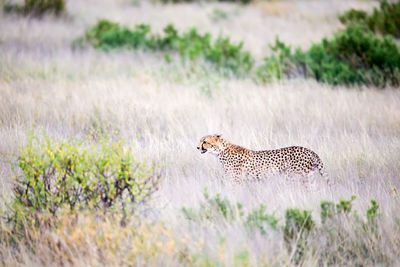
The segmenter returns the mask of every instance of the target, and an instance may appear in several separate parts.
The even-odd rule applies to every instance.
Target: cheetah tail
[[[317,167],[320,174],[324,179],[325,177],[326,183],[327,181],[328,186],[332,186],[334,184],[332,179],[325,170],[324,166],[322,162],[319,162],[318,167]]]
[[[327,176],[328,178],[328,173],[326,172],[322,162],[320,162],[317,167],[319,172],[321,175],[321,176],[326,178]]]

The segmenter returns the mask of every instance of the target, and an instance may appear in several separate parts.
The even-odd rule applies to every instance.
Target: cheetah
[[[218,134],[214,135],[208,135],[201,138],[200,143],[197,148],[202,153],[210,152],[218,157],[224,171],[225,177],[229,178],[235,183],[240,183],[246,179],[259,181],[267,176],[280,175],[287,177],[291,177],[295,176],[306,177],[310,175],[316,170],[324,177],[327,178],[327,174],[324,170],[323,164],[318,155],[313,151],[307,148],[296,146],[287,147],[273,150],[255,151],[232,144],[225,140]]]

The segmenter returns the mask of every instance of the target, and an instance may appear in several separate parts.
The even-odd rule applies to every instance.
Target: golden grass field
[[[68,0],[67,15],[62,18],[31,19],[0,13],[0,194],[4,202],[12,196],[12,171],[10,166],[16,159],[30,128],[56,139],[83,138],[97,128],[132,143],[137,159],[164,166],[161,188],[152,199],[144,220],[135,220],[129,227],[122,227],[112,218],[100,219],[84,213],[75,216],[62,218],[62,225],[53,231],[35,232],[30,245],[17,250],[5,243],[0,243],[1,264],[9,266],[100,265],[146,265],[175,266],[179,265],[268,266],[290,265],[290,255],[285,249],[282,236],[274,232],[265,237],[259,234],[249,234],[240,224],[212,223],[204,221],[194,225],[182,216],[181,207],[197,207],[206,187],[211,194],[219,193],[233,202],[241,202],[245,210],[263,204],[283,222],[283,213],[289,206],[312,210],[318,224],[319,204],[323,199],[335,201],[355,195],[354,207],[363,217],[371,199],[378,200],[382,228],[379,237],[366,242],[374,251],[386,253],[388,265],[398,266],[400,253],[400,203],[399,199],[400,175],[400,89],[391,89],[333,87],[301,78],[258,86],[250,79],[228,79],[210,70],[206,63],[181,63],[178,59],[167,65],[162,55],[142,52],[114,51],[107,53],[89,48],[73,50],[70,43],[100,18],[107,18],[133,27],[136,23],[148,23],[158,32],[170,21],[182,31],[196,26],[201,32],[222,33],[237,41],[244,40],[244,45],[259,61],[270,52],[268,45],[274,42],[277,35],[288,44],[305,48],[340,29],[337,14],[353,7],[371,10],[377,2],[363,1],[300,1],[258,2],[245,6],[213,3],[164,5],[154,3],[123,0]],[[285,183],[277,177],[258,184],[234,186],[222,182],[222,171],[216,158],[207,154],[202,155],[195,149],[201,136],[219,132],[230,142],[257,150],[299,145],[310,148],[319,154],[335,183],[331,188],[322,183],[313,191]],[[303,266],[317,266],[320,255],[317,249],[307,256]],[[374,265],[374,261],[359,259],[357,255],[344,263],[353,266]],[[226,19],[214,21],[211,15],[216,8],[228,14]],[[318,248],[319,239],[312,239],[310,244]]]

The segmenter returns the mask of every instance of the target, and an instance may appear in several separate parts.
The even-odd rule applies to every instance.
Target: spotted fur
[[[274,175],[297,176],[306,177],[317,170],[322,176],[326,177],[327,175],[324,170],[323,164],[318,155],[310,149],[298,146],[287,147],[273,150],[255,151],[251,150],[232,144],[221,138],[221,135],[209,135],[202,138],[197,148],[202,153],[209,152],[216,155],[221,163],[226,176],[232,179],[234,182],[239,183],[245,179],[252,180],[260,180],[268,176]]]

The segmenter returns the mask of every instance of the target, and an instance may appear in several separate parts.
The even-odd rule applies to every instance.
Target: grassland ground
[[[129,25],[148,23],[158,32],[170,21],[180,29],[195,27],[202,31],[231,36],[234,41],[244,40],[244,47],[260,60],[270,52],[268,47],[277,36],[290,45],[306,47],[341,28],[336,14],[352,7],[370,10],[375,3],[363,1],[326,1],[262,2],[244,6],[216,3],[165,5],[126,1],[103,1],[68,1],[66,17],[59,19],[48,17],[38,20],[0,13],[0,195],[6,200],[11,197],[12,171],[9,164],[15,163],[22,145],[26,144],[28,131],[34,128],[39,135],[45,133],[53,139],[83,138],[97,129],[133,145],[135,155],[138,159],[164,166],[164,177],[160,189],[149,204],[150,208],[145,216],[155,225],[154,232],[142,225],[138,228],[149,239],[147,243],[134,238],[136,232],[116,227],[109,218],[102,224],[85,215],[79,215],[78,228],[65,217],[64,230],[44,234],[50,243],[38,242],[36,248],[42,257],[29,250],[14,252],[3,243],[0,248],[6,257],[5,264],[50,265],[55,260],[50,254],[58,255],[50,241],[58,240],[67,248],[62,253],[71,265],[108,263],[118,265],[132,262],[126,255],[132,252],[136,264],[176,264],[183,261],[175,252],[189,246],[200,259],[193,264],[206,264],[209,259],[228,266],[245,258],[253,265],[289,265],[291,260],[280,234],[273,232],[266,237],[259,234],[249,234],[240,224],[212,223],[205,221],[195,224],[187,221],[182,214],[181,207],[197,207],[203,199],[204,187],[212,195],[219,193],[233,202],[240,202],[247,211],[262,203],[279,218],[283,218],[285,209],[292,207],[313,210],[313,216],[318,219],[320,201],[325,199],[335,201],[355,195],[354,210],[365,211],[373,198],[379,202],[382,219],[382,233],[372,246],[386,254],[392,266],[398,264],[400,231],[399,219],[400,155],[400,92],[397,87],[384,89],[333,87],[301,79],[258,85],[249,79],[225,78],[205,62],[190,63],[174,58],[173,63],[166,63],[162,55],[142,52],[118,51],[106,53],[88,48],[73,50],[70,43],[101,17]],[[321,183],[316,191],[308,191],[301,187],[287,185],[278,178],[268,180],[263,183],[232,187],[222,181],[222,172],[216,159],[210,155],[200,155],[196,148],[199,138],[209,133],[221,133],[228,141],[256,150],[276,148],[293,145],[309,147],[319,154],[336,183],[331,189]],[[318,250],[308,256],[305,265],[318,265]],[[215,21],[212,15],[215,8],[228,14],[226,18]],[[95,235],[97,230],[110,237],[100,244]],[[348,263],[372,264],[367,260],[359,262],[356,254]],[[167,244],[165,240],[172,240],[170,246],[158,247],[157,242]],[[144,250],[142,257],[133,249]],[[311,241],[318,248],[318,238]],[[133,239],[124,240],[124,233]],[[159,241],[154,233],[163,236]]]

